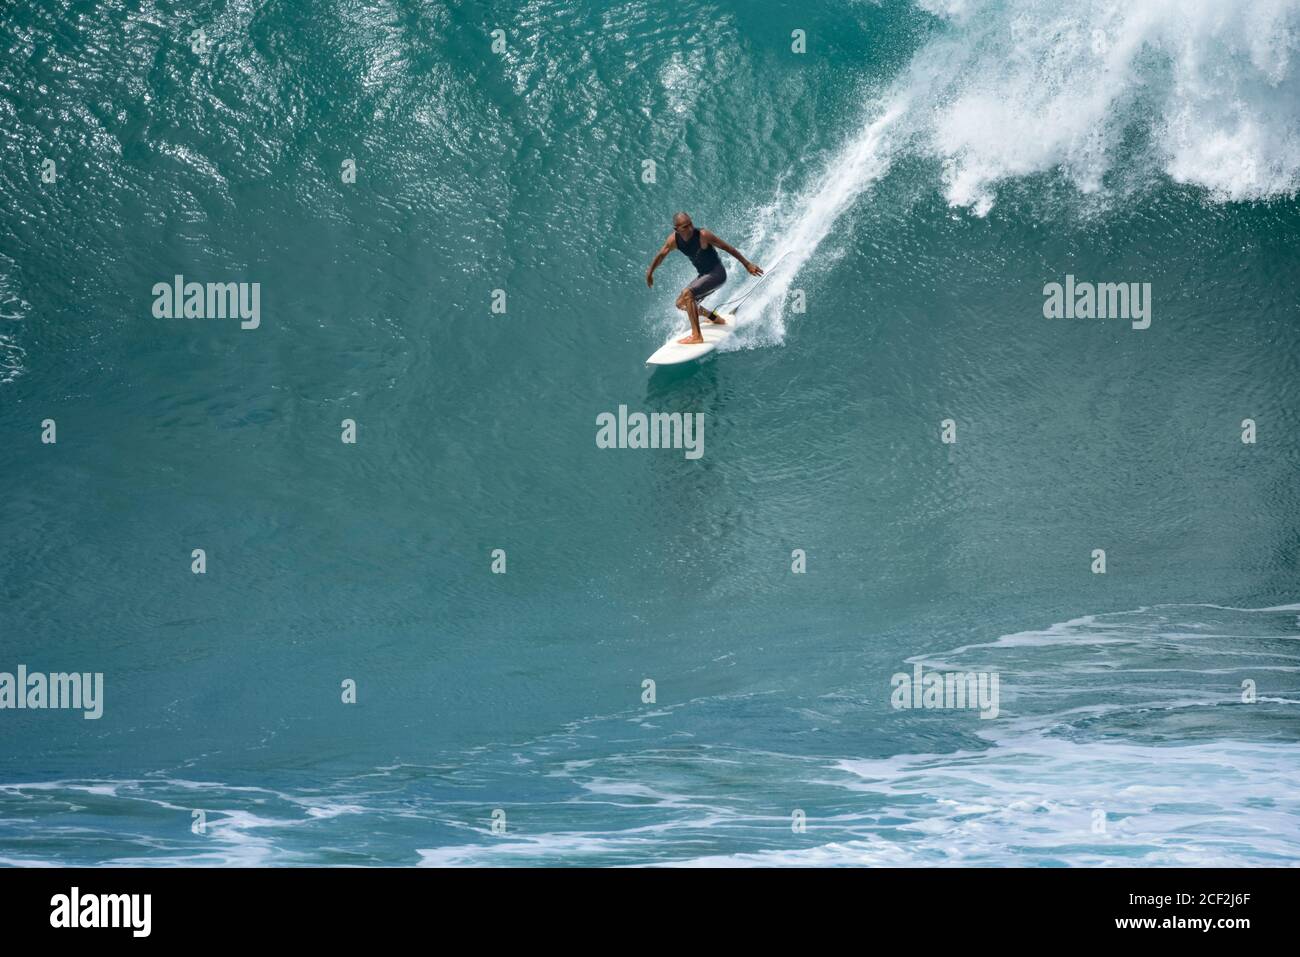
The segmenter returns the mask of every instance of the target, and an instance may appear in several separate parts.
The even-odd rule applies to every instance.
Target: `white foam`
[[[1300,3],[1295,0],[1243,0],[1229,5],[1213,0],[1151,0],[1141,3],[1094,0],[1063,4],[1039,0],[964,3],[962,14],[952,17],[952,33],[922,50],[912,64],[908,82],[925,90],[934,110],[923,131],[924,148],[943,163],[948,202],[983,214],[991,207],[1002,181],[1037,173],[1060,172],[1084,193],[1101,191],[1106,176],[1121,162],[1145,162],[1177,182],[1205,188],[1213,199],[1237,201],[1296,195],[1300,180],[1300,122],[1296,109],[1300,80],[1293,57],[1300,25]],[[1132,154],[1133,134],[1150,139],[1151,153],[1145,158]]]

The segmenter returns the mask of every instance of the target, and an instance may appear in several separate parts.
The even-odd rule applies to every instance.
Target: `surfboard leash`
[[[730,311],[734,315],[738,310],[740,305],[754,293],[757,289],[777,268],[791,252],[787,251],[780,256],[772,266],[765,270],[763,275],[742,295],[734,299],[730,300],[715,308],[715,310],[725,308],[734,304],[734,308]]]

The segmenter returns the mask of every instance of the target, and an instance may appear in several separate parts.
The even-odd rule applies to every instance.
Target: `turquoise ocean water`
[[[0,862],[12,864],[528,864],[1260,865],[1300,860],[1300,254],[1300,2],[948,0],[860,2],[112,2],[11,4],[0,19],[0,669],[104,674],[104,713],[0,709]],[[671,301],[692,270],[674,253],[647,290],[643,274],[680,208],[764,265],[786,258],[746,304],[735,342],[697,366],[650,371],[643,361],[681,322]],[[1000,713],[891,707],[891,677],[916,666],[998,674]],[[619,409],[704,414],[705,454],[596,447],[596,416]],[[260,323],[154,318],[154,284],[186,280],[260,284]],[[1045,284],[1078,281],[1151,283],[1151,322],[1043,318]],[[730,259],[726,298],[748,287]]]

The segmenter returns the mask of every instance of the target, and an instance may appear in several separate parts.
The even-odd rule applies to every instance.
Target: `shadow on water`
[[[718,388],[719,378],[717,357],[715,353],[700,362],[693,362],[670,366],[654,366],[646,385],[645,406],[646,410],[667,411],[701,411],[707,414],[720,412]]]
[[[655,368],[647,381],[643,408],[649,412],[703,413],[703,454],[698,459],[688,459],[682,454],[655,455],[652,468],[655,499],[665,517],[665,534],[682,542],[713,542],[712,548],[733,538],[743,518],[738,504],[744,497],[739,489],[729,487],[736,470],[728,467],[728,435],[731,430],[729,410],[735,397],[727,374],[715,354],[701,362]],[[711,502],[710,508],[683,507],[683,503],[699,503]],[[683,545],[681,554],[684,559],[693,548]]]

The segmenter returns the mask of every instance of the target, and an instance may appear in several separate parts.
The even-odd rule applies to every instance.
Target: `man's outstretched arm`
[[[759,276],[763,275],[763,270],[745,258],[743,254],[715,234],[702,229],[703,237],[709,244],[725,251],[742,264],[745,269],[752,275]]]
[[[675,247],[675,234],[670,234],[667,240],[655,257],[648,269],[646,276],[647,286],[653,288],[653,273],[668,255],[672,252]]]

